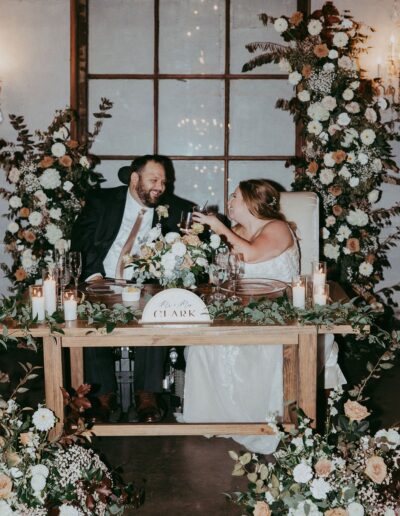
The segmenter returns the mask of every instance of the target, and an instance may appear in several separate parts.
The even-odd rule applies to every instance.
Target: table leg
[[[61,338],[53,336],[44,336],[43,341],[44,371],[45,383],[45,394],[46,406],[53,411],[58,419],[58,421],[50,434],[51,439],[62,433],[64,416],[64,409],[63,398],[61,388],[63,384],[62,355]]]
[[[297,423],[297,416],[295,409],[298,405],[298,347],[294,345],[283,345],[283,371],[284,393],[284,423]]]
[[[309,418],[313,420],[312,425],[314,428],[316,425],[316,410],[317,388],[317,333],[303,334],[299,334],[299,406]]]
[[[83,357],[83,348],[70,348],[70,358],[71,380],[71,384],[74,389],[76,389],[84,383]]]

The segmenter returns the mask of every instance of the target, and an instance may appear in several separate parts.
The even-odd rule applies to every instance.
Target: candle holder
[[[312,262],[312,280],[313,286],[323,285],[326,283],[327,273],[327,267],[326,262]]]
[[[77,312],[78,298],[76,289],[67,289],[63,291],[63,299],[64,321],[73,321],[77,319]]]
[[[313,305],[314,307],[318,305],[320,306],[324,306],[329,303],[329,286],[326,282],[322,285],[313,285]]]
[[[29,291],[31,307],[32,318],[36,317],[38,322],[44,321],[45,317],[45,301],[43,291],[43,285],[29,285]]]
[[[305,309],[306,305],[307,293],[307,276],[298,275],[293,277],[291,285],[292,293],[292,303],[295,308]]]
[[[57,309],[57,291],[58,271],[56,267],[50,267],[42,271],[43,285],[43,291],[45,306],[45,310],[48,315],[52,315]]]

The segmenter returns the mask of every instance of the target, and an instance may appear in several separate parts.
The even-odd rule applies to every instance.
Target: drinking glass
[[[193,212],[191,211],[182,211],[181,213],[180,226],[180,231],[183,233],[189,233],[193,223]]]
[[[243,253],[229,253],[229,268],[230,278],[232,281],[233,291],[233,295],[229,298],[235,302],[242,302],[242,298],[237,295],[237,284],[240,278],[244,273],[244,268]]]
[[[82,272],[82,256],[80,252],[74,251],[72,251],[68,253],[68,261],[71,275],[74,281],[75,287],[77,289],[80,276]]]
[[[63,253],[56,254],[56,266],[58,273],[58,279],[60,286],[60,299],[59,304],[62,308],[63,303],[65,287],[68,285],[71,280],[71,271],[67,260],[67,256],[65,252]]]
[[[226,296],[220,290],[221,284],[225,282],[228,278],[229,266],[228,262],[229,254],[224,252],[219,252],[215,254],[215,255],[209,271],[211,283],[215,286],[215,289],[209,298],[210,302],[216,301],[220,301],[226,299]]]

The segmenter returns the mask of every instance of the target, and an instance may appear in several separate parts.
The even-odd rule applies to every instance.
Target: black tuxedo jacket
[[[103,262],[119,231],[124,212],[128,187],[123,186],[114,188],[95,190],[87,199],[84,207],[76,220],[72,230],[71,241],[71,249],[82,253],[83,265],[81,278],[83,279],[95,273],[105,274]],[[160,200],[159,204],[169,206],[168,210],[169,216],[159,221],[156,211],[154,211],[153,226],[160,222],[163,234],[172,231],[178,231],[178,226],[182,210],[189,210],[194,206],[191,202],[171,194],[164,194]]]

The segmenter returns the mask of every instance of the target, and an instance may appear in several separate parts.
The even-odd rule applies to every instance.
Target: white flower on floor
[[[32,226],[36,227],[40,225],[43,219],[42,213],[35,211],[31,213],[28,218],[29,221]]]
[[[373,267],[370,263],[366,262],[362,262],[359,267],[359,270],[360,274],[367,277],[371,275],[373,271]]]
[[[302,75],[299,72],[295,71],[291,73],[290,73],[288,78],[289,82],[293,85],[297,85],[301,80],[302,79]]]
[[[342,48],[346,46],[349,40],[349,39],[346,33],[342,32],[336,32],[334,36],[332,41],[335,46],[339,48]]]
[[[54,189],[60,186],[61,184],[60,174],[59,174],[58,170],[57,170],[53,168],[49,168],[44,171],[42,175],[40,176],[39,181],[41,185],[44,189]]]
[[[321,31],[322,29],[322,25],[320,21],[318,20],[311,20],[308,24],[307,28],[310,35],[314,36],[318,35]]]
[[[35,427],[40,431],[47,431],[51,429],[55,424],[56,420],[54,415],[52,411],[46,408],[42,407],[35,411],[32,417],[32,421]]]
[[[288,22],[283,18],[279,18],[275,20],[274,25],[275,30],[279,33],[281,33],[287,30],[288,26]]]
[[[65,155],[66,149],[63,143],[56,143],[52,145],[51,150],[52,154],[57,157],[61,157]]]
[[[360,503],[356,502],[353,502],[349,504],[347,508],[348,514],[350,516],[363,516],[364,514],[364,509],[362,505]]]
[[[346,218],[347,221],[350,225],[362,227],[368,224],[368,216],[366,213],[359,209],[354,209],[356,210],[350,210]]]
[[[326,499],[327,495],[332,488],[331,487],[329,483],[325,480],[321,478],[318,478],[313,480],[310,487],[311,492],[314,498],[318,500],[322,500]]]
[[[19,229],[19,225],[15,222],[10,222],[7,227],[7,231],[8,231],[13,234],[17,233]]]
[[[9,201],[9,206],[14,209],[16,209],[22,207],[22,202],[20,197],[13,195],[15,196],[10,197]]]
[[[310,481],[313,476],[313,472],[311,467],[308,465],[304,463],[299,463],[301,464],[296,465],[294,469],[293,470],[293,474],[294,480],[298,483],[306,483]]]
[[[375,140],[376,139],[376,135],[374,131],[371,129],[366,129],[362,131],[360,135],[360,138],[363,144],[367,145],[371,145]]]

